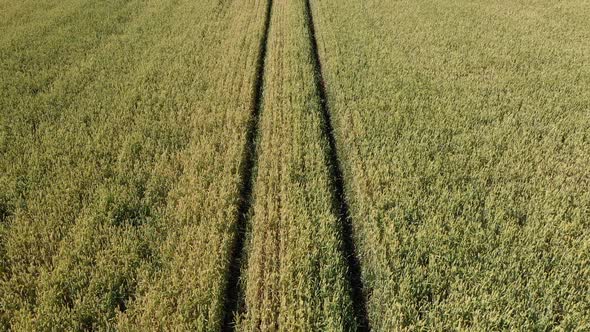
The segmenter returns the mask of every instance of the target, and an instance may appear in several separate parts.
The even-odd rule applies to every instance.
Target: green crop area
[[[583,0],[98,0],[0,0],[0,331],[590,331],[590,2]]]

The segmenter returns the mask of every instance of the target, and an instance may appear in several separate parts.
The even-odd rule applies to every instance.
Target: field
[[[0,0],[0,331],[220,331],[459,331],[463,330],[590,331],[590,3],[583,0],[417,0],[413,1],[341,0]]]

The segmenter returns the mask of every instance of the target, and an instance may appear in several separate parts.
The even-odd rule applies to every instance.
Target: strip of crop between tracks
[[[259,129],[259,119],[262,108],[264,77],[267,48],[267,44],[273,0],[267,0],[265,16],[264,29],[259,46],[259,53],[256,68],[256,75],[253,87],[253,96],[251,109],[252,113],[248,126],[241,173],[241,183],[237,213],[236,232],[231,250],[230,263],[224,301],[224,314],[221,331],[234,331],[235,314],[237,313],[239,304],[240,284],[240,274],[244,257],[244,245],[246,234],[249,213],[252,203],[252,198],[254,170],[256,162],[256,141]]]
[[[358,326],[358,331],[370,331],[370,328],[366,306],[366,302],[363,291],[363,284],[361,276],[361,269],[354,241],[352,222],[348,203],[345,194],[342,167],[338,155],[330,111],[327,98],[326,85],[324,78],[322,65],[319,54],[312,11],[311,8],[310,0],[306,0],[305,12],[312,51],[312,58],[315,71],[315,81],[316,87],[319,97],[323,123],[323,130],[328,142],[327,158],[332,180],[334,209],[338,212],[338,217],[342,227],[342,236],[343,254],[348,265],[348,281],[351,288],[354,313]]]

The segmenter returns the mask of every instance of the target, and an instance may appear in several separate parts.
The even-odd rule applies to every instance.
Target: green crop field
[[[590,331],[590,2],[583,0],[116,0],[0,0],[0,331]]]

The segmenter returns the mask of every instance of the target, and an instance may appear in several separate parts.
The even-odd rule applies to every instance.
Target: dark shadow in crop
[[[348,281],[351,288],[353,307],[358,331],[370,331],[370,327],[366,304],[366,298],[361,273],[361,268],[354,241],[352,221],[347,200],[345,194],[343,173],[340,161],[338,156],[332,121],[327,98],[326,85],[324,78],[318,49],[314,23],[310,0],[306,0],[305,14],[308,27],[310,40],[312,51],[312,58],[314,67],[316,88],[320,101],[323,131],[328,143],[327,156],[327,163],[331,174],[333,194],[333,207],[336,212],[342,227],[342,252],[348,266]]]
[[[230,262],[224,299],[224,316],[221,328],[222,331],[231,331],[235,330],[235,317],[238,311],[240,294],[240,272],[245,259],[244,248],[249,212],[252,205],[252,191],[254,179],[254,170],[256,162],[256,140],[258,136],[259,126],[259,119],[262,106],[263,94],[264,72],[271,13],[273,0],[267,1],[263,34],[259,46],[259,54],[256,67],[256,75],[253,87],[252,112],[247,131],[241,173],[241,185],[237,212],[236,231],[231,250]]]

